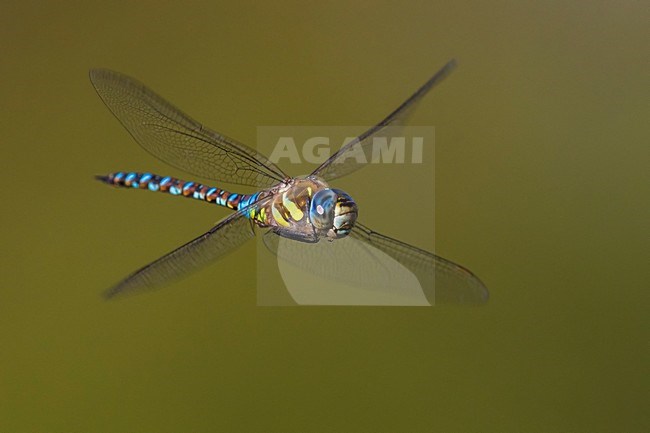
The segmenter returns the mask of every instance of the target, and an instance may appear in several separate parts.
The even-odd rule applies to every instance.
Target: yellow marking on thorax
[[[261,223],[266,224],[266,213],[265,211],[266,209],[262,207],[262,208],[256,211],[255,209],[251,209],[249,215],[255,220]]]
[[[285,227],[289,227],[290,226],[286,219],[283,217],[274,205],[271,206],[273,216],[275,221],[281,225]]]
[[[304,214],[298,207],[295,203],[288,198],[287,199],[286,192],[282,196],[283,204],[285,208],[290,212],[291,218],[295,221],[299,221],[303,218]]]

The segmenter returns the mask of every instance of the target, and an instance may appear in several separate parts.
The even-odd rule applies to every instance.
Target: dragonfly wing
[[[253,149],[230,138],[208,129],[182,112],[164,99],[133,78],[105,69],[92,69],[90,73],[90,79],[99,96],[110,110],[142,147],[150,153],[168,164],[198,176],[229,183],[262,187],[268,187],[288,177],[281,170],[265,157]]]
[[[357,222],[349,235],[381,250],[402,264],[416,275],[427,298],[431,304],[481,304],[487,302],[489,295],[488,290],[478,277],[465,268],[448,260],[413,246],[380,234]]]
[[[225,218],[206,233],[138,270],[122,281],[105,292],[106,298],[113,298],[117,296],[156,288],[188,275],[204,266],[233,251],[255,235],[250,220],[245,216],[256,203]]]
[[[390,136],[399,135],[399,126],[403,126],[420,101],[433,87],[444,79],[456,66],[455,60],[451,60],[412,95],[382,121],[348,143],[315,170],[312,174],[329,181],[349,174],[366,165],[366,161],[372,161],[372,148],[373,138],[380,133]]]
[[[303,305],[431,305],[427,299],[415,274],[401,263],[374,246],[350,236],[330,242],[324,240],[314,243],[297,242],[269,231],[262,237],[267,248],[278,256],[278,269],[287,290],[296,303]]]

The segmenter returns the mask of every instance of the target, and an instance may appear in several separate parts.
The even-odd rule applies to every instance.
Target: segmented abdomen
[[[163,192],[173,195],[177,195],[217,204],[235,210],[245,207],[258,200],[263,192],[259,192],[251,195],[233,193],[217,188],[190,181],[185,181],[175,178],[167,176],[161,176],[149,173],[123,172],[118,172],[103,176],[96,176],[97,179],[103,182],[114,186]]]

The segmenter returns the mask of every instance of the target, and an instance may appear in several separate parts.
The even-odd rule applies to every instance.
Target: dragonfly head
[[[322,237],[332,240],[344,237],[348,235],[352,229],[356,221],[358,213],[358,209],[356,204],[352,198],[346,193],[340,190],[327,188],[317,191],[312,198],[310,205],[309,214],[310,220]]]

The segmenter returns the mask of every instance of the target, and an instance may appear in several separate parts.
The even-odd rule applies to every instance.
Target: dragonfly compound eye
[[[332,228],[335,215],[334,216],[337,199],[337,195],[332,189],[324,189],[315,193],[311,200],[309,214],[310,220],[317,231],[326,232]]]
[[[353,199],[343,191],[336,189],[324,189],[319,191],[314,195],[310,204],[310,219],[316,230],[331,240],[347,236],[354,225],[357,217],[357,206]]]

